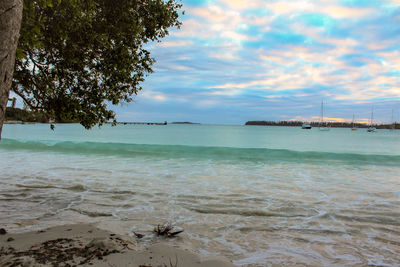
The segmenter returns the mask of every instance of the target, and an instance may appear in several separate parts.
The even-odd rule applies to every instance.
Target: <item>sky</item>
[[[116,108],[118,121],[141,121],[162,122],[185,121],[221,124],[243,124],[249,120],[301,120],[318,121],[323,100],[325,119],[332,121],[352,121],[353,114],[358,122],[368,122],[373,108],[375,122],[389,123],[393,119],[399,121],[400,98],[400,0],[187,0],[182,0],[184,13],[181,17],[182,29],[174,29],[159,43],[152,43],[148,47],[156,61],[153,72],[142,85],[144,89],[135,97],[134,102]]]
[[[319,121],[322,100],[324,104],[324,119],[328,121],[352,121],[353,114],[357,122],[369,122],[373,110],[375,123],[389,123],[400,120],[400,0],[181,0],[185,14],[180,19],[183,24],[180,29],[170,29],[170,35],[158,42],[147,44],[147,48],[156,61],[152,72],[142,84],[143,90],[138,93],[133,102],[113,107],[119,122],[167,122],[186,121],[215,124],[242,124],[250,120],[264,120],[277,121],[286,120]]]

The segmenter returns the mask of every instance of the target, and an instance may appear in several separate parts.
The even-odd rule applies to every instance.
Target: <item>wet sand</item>
[[[44,230],[16,234],[8,233],[0,235],[0,266],[87,266],[91,265],[96,266],[172,266],[195,266],[226,267],[235,266],[229,260],[221,258],[204,258],[184,248],[178,248],[162,242],[154,244],[142,250],[137,247],[137,240],[129,236],[122,236],[96,227],[92,224],[76,224],[74,225],[66,225],[54,227]]]

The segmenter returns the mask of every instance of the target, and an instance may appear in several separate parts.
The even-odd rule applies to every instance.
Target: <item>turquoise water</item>
[[[369,134],[365,130],[333,129],[327,132],[288,127],[198,125],[130,125],[106,126],[88,131],[75,124],[56,125],[54,133],[46,124],[28,125],[5,125],[0,146],[0,223],[16,231],[42,228],[51,225],[75,222],[97,222],[100,226],[124,233],[139,230],[149,233],[142,243],[156,242],[150,233],[152,226],[164,221],[171,221],[185,228],[185,234],[174,242],[206,255],[225,255],[239,265],[293,264],[320,265],[395,265],[399,262],[400,232],[400,131],[381,130]]]
[[[296,127],[237,126],[215,125],[169,125],[165,126],[147,125],[120,125],[113,127],[108,125],[88,131],[78,125],[73,124],[57,125],[56,131],[50,131],[47,124],[36,124],[34,125],[6,125],[4,130],[3,137],[23,141],[42,141],[47,144],[67,141],[81,143],[81,142],[160,145],[178,145],[196,147],[214,147],[282,149],[296,151],[305,151],[385,155],[400,155],[400,144],[399,139],[400,135],[399,131],[381,130],[375,133],[367,133],[364,128],[357,131],[351,131],[347,129],[334,128],[329,131],[319,131],[316,127],[309,131]]]

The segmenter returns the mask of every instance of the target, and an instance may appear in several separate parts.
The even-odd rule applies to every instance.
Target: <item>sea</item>
[[[379,130],[370,134],[364,129],[333,128],[329,131],[304,130],[299,127],[283,127],[228,125],[181,125],[177,124],[159,125],[106,125],[88,130],[77,124],[57,124],[53,132],[47,124],[8,125],[4,126],[0,149],[0,226],[15,232],[35,230],[57,225],[77,223],[96,223],[100,227],[135,237],[133,232],[145,234],[145,238],[137,239],[137,244],[144,247],[155,242],[165,242],[192,250],[205,256],[224,256],[240,266],[400,266],[400,130]],[[167,222],[183,228],[184,232],[171,240],[153,235],[153,227]]]

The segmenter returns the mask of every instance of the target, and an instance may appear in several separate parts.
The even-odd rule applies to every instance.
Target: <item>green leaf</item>
[[[144,43],[160,40],[168,34],[168,28],[182,25],[178,20],[181,4],[174,0],[165,1],[157,0],[128,0],[124,1],[100,0],[24,0],[23,16],[14,75],[14,83],[20,92],[32,106],[36,107],[58,121],[78,121],[87,128],[115,119],[115,113],[107,107],[107,103],[118,104],[122,102],[130,102],[135,94],[142,89],[140,85],[148,74],[153,72],[151,68],[155,61],[143,47]]]

